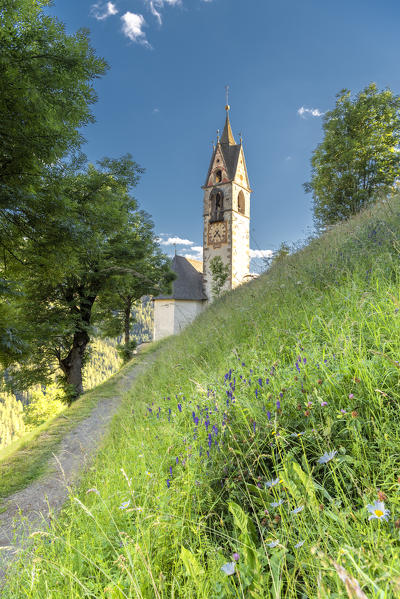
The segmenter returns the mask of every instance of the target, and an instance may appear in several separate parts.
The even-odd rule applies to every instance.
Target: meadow
[[[28,547],[14,566],[2,591],[4,599],[23,597],[41,599],[77,598],[210,599],[247,598],[256,599],[395,598],[400,596],[400,415],[399,405],[400,343],[400,197],[378,201],[376,205],[310,242],[294,254],[274,264],[263,276],[214,302],[190,327],[163,344],[152,367],[135,382],[113,423],[101,452],[48,531],[32,531]]]

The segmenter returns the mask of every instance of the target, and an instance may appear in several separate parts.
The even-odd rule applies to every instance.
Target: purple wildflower
[[[240,557],[238,553],[234,553],[232,556],[233,560],[237,562],[237,560],[238,562]]]
[[[168,478],[166,482],[167,484],[167,488],[170,488],[170,481]]]
[[[279,410],[281,406],[281,404],[279,400],[276,402],[276,406],[277,410]]]
[[[324,401],[322,402],[321,403],[321,407],[325,407],[324,406],[328,405],[328,402]]]
[[[170,466],[169,470],[171,477],[172,475],[172,466]]]
[[[181,404],[177,404],[179,405],[177,406],[180,413],[181,411],[182,413],[182,408]]]
[[[258,381],[259,384],[262,388],[263,383],[262,378],[259,378]]]
[[[267,411],[267,417],[270,422],[271,419],[271,412],[269,411]]]

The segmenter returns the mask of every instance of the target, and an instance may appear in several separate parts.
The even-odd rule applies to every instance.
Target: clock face
[[[208,229],[208,244],[215,247],[219,246],[223,243],[227,243],[227,223],[222,221],[210,223]]]

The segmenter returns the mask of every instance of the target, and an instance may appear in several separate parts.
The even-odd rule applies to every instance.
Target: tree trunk
[[[64,373],[66,382],[67,384],[72,386],[72,390],[71,394],[68,394],[70,404],[73,401],[83,393],[82,369],[83,365],[83,360],[86,348],[90,340],[89,336],[85,331],[81,331],[74,334],[73,344],[66,358],[60,360],[60,366]]]
[[[130,338],[131,313],[132,305],[132,299],[133,298],[129,297],[125,299],[124,316],[124,342],[126,350],[129,350]]]
[[[65,381],[70,387],[68,391],[68,403],[72,403],[76,399],[83,393],[82,371],[86,349],[90,339],[88,332],[91,320],[91,311],[96,297],[81,297],[79,307],[80,321],[77,325],[73,338],[72,346],[69,351],[67,356],[63,359],[59,358],[59,364],[65,376]]]

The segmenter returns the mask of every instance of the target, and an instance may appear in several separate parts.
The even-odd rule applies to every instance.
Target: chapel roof
[[[155,300],[168,299],[201,301],[207,299],[203,290],[203,285],[202,262],[196,260],[188,259],[182,256],[175,255],[171,262],[171,268],[178,277],[172,282],[172,294],[168,295],[161,295],[154,298]]]

